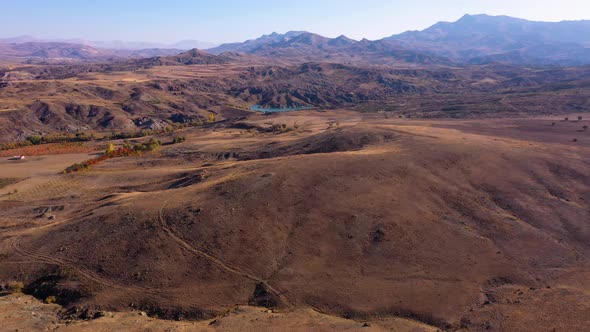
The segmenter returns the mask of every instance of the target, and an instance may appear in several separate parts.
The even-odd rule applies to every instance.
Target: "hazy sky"
[[[0,0],[1,21],[0,37],[28,35],[44,38],[80,38],[90,40],[111,40],[146,41],[172,43],[186,38],[219,43],[245,40],[275,31],[304,30],[332,37],[344,34],[355,39],[377,39],[407,30],[423,29],[439,21],[455,21],[466,13],[473,14],[482,13],[513,16],[533,20],[552,21],[590,19],[590,0],[412,0],[291,0],[287,1],[257,0],[243,1],[231,0],[53,0]]]

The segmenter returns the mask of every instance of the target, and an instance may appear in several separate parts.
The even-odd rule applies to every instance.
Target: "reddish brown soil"
[[[361,321],[401,317],[444,330],[566,330],[584,330],[590,323],[590,263],[587,258],[590,251],[590,149],[582,137],[578,142],[565,141],[571,127],[551,125],[552,119],[436,122],[378,118],[345,111],[323,113],[307,112],[269,116],[253,116],[243,121],[257,128],[285,123],[292,131],[273,133],[255,129],[190,129],[183,132],[188,141],[166,147],[148,156],[109,160],[86,173],[42,176],[6,186],[5,191],[21,188],[15,196],[2,197],[0,240],[0,280],[23,280],[26,292],[41,298],[54,294],[67,309],[76,307],[91,317],[97,311],[142,310],[155,317],[178,319],[212,319],[238,304],[271,307],[282,313],[311,309],[321,313]]]

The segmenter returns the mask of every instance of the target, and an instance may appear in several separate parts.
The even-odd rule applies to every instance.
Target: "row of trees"
[[[121,147],[117,148],[111,142],[108,146],[104,154],[98,157],[84,161],[85,162],[74,164],[66,168],[62,173],[69,173],[81,171],[89,169],[93,166],[103,161],[113,158],[133,156],[137,156],[143,153],[155,150],[162,145],[161,141],[152,138],[147,143],[140,143],[133,145],[126,143]]]

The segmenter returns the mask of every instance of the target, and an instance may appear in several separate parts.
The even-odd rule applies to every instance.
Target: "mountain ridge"
[[[455,22],[439,22],[421,31],[410,31],[384,38],[386,40],[395,41],[404,47],[440,56],[445,56],[462,62],[478,64],[492,62],[501,58],[506,62],[515,64],[540,65],[554,64],[565,65],[578,65],[590,63],[589,53],[587,48],[590,43],[590,20],[551,22],[532,21],[508,16],[493,16],[485,14],[465,15]],[[545,50],[541,53],[537,52],[541,49]]]
[[[28,42],[47,43],[60,43],[79,44],[89,46],[100,49],[113,50],[124,50],[135,51],[149,49],[179,49],[181,52],[195,48],[204,49],[217,46],[216,43],[209,42],[192,39],[187,39],[172,43],[147,42],[143,41],[106,40],[88,40],[80,38],[39,38],[29,35],[22,35],[18,36],[0,38],[0,44],[20,44]]]
[[[160,56],[176,56],[184,51],[198,49],[214,55],[225,53],[240,53],[282,61],[295,62],[322,61],[347,63],[352,62],[382,65],[445,65],[458,66],[497,63],[532,66],[576,66],[590,64],[590,20],[547,22],[534,21],[502,15],[496,16],[484,14],[466,15],[453,22],[438,22],[425,29],[409,31],[376,40],[355,40],[343,35],[333,38],[311,32],[296,30],[280,33],[275,32],[241,42],[223,44],[210,48],[197,47],[185,48],[195,44],[192,40],[182,41],[169,48],[163,47],[132,49],[123,42],[102,43],[99,47],[82,40],[45,41],[31,36],[22,36],[0,39],[0,56],[7,56],[25,58],[73,60],[107,60],[113,58],[148,58]],[[37,51],[31,53],[22,50],[34,44]]]
[[[531,21],[504,15],[495,16],[484,14],[466,15],[454,22],[438,22],[426,29],[409,31],[376,40],[363,39],[358,42],[343,35],[335,38],[331,38],[305,31],[290,31],[284,34],[274,33],[240,43],[231,43],[205,50],[214,54],[225,52],[241,52],[269,57],[285,56],[286,49],[292,48],[298,41],[301,49],[308,53],[321,51],[325,54],[317,54],[309,60],[316,60],[338,53],[352,53],[347,56],[374,51],[379,48],[382,52],[394,54],[399,51],[412,52],[418,57],[428,56],[438,58],[435,63],[450,63],[443,58],[464,64],[480,64],[499,62],[521,65],[582,65],[590,63],[590,20],[550,22]]]

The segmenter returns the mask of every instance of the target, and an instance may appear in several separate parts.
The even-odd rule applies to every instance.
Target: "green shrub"
[[[34,145],[38,145],[41,144],[42,140],[43,140],[41,136],[35,135],[34,135],[26,138],[26,140],[30,142],[30,143]]]
[[[174,137],[173,142],[173,144],[181,143],[185,141],[186,139],[185,137],[177,136],[178,137]]]
[[[153,138],[151,138],[147,143],[143,143],[137,144],[134,146],[134,150],[139,152],[143,152],[152,151],[156,149],[160,146],[161,146],[161,142],[160,141]]]

